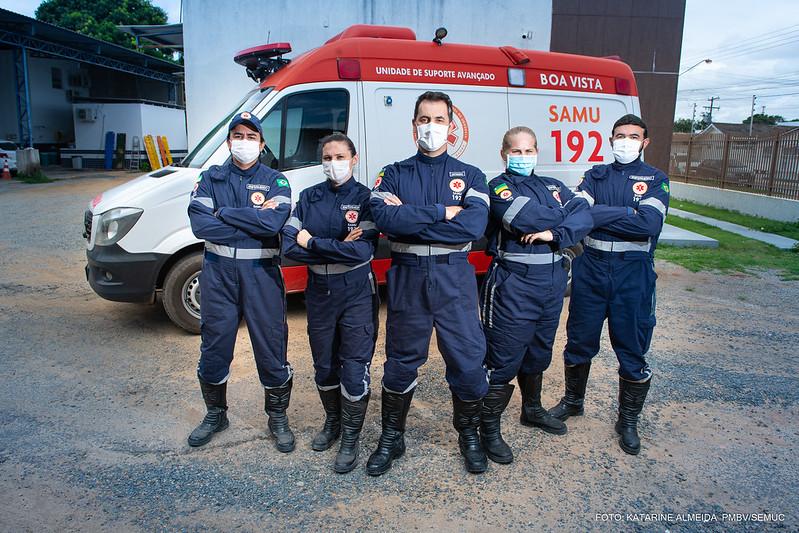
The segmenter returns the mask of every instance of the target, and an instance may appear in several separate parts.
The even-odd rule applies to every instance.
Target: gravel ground
[[[266,434],[262,399],[245,326],[240,331],[229,391],[231,427],[202,449],[190,449],[184,439],[204,413],[195,375],[199,339],[172,326],[161,308],[103,301],[90,290],[83,273],[82,212],[90,197],[130,177],[82,178],[41,185],[0,186],[3,228],[0,240],[0,358],[2,365],[0,455],[0,531],[180,530],[184,531],[273,530],[635,530],[658,531],[799,530],[797,449],[799,385],[799,282],[785,282],[774,276],[697,274],[659,262],[658,323],[650,355],[655,379],[641,422],[643,452],[635,458],[620,451],[613,430],[617,392],[616,363],[606,338],[590,378],[585,417],[570,420],[567,436],[555,437],[518,425],[520,401],[517,393],[504,417],[504,432],[517,457],[511,466],[492,465],[483,476],[468,475],[462,468],[441,359],[433,347],[408,419],[407,453],[386,476],[370,478],[361,467],[342,477],[331,470],[335,451],[311,452],[309,444],[322,418],[314,386],[302,299],[289,298],[289,354],[297,376],[289,414],[299,443],[295,453],[278,454]],[[554,405],[562,391],[562,360],[558,356],[545,376],[545,404]],[[364,432],[366,456],[379,436],[379,386],[375,389]],[[776,521],[758,522],[721,513],[781,513]],[[372,380],[379,384],[384,357],[382,330]],[[566,344],[563,326],[556,341],[556,353]]]

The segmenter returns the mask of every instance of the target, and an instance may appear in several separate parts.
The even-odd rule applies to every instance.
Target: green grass
[[[672,207],[708,217],[741,225],[751,229],[772,233],[799,240],[799,222],[782,222],[760,217],[748,215],[737,212],[719,208],[707,206],[688,201],[682,200],[672,199],[669,206]]]
[[[776,270],[784,280],[799,280],[799,251],[795,249],[788,251],[782,250],[762,242],[746,238],[699,222],[683,219],[669,215],[666,222],[675,226],[719,240],[719,248],[687,248],[659,245],[656,254],[656,258],[676,263],[694,272],[707,270],[727,273],[732,272],[749,272],[755,270]]]
[[[39,170],[34,173],[29,175],[27,174],[18,173],[15,179],[22,182],[30,184],[43,183],[48,183],[54,181],[41,172],[41,170]]]

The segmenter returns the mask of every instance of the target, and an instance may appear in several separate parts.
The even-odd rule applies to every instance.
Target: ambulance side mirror
[[[442,45],[442,40],[446,37],[448,33],[447,29],[443,27],[439,27],[435,32],[435,37],[432,42],[434,42],[440,46]]]

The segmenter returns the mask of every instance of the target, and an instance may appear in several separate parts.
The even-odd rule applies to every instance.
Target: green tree
[[[759,113],[752,116],[753,123],[759,123],[763,124],[774,125],[779,122],[783,122],[785,120],[782,116],[778,115],[768,115]],[[750,122],[750,118],[748,117],[742,120],[742,124],[747,124]]]
[[[693,124],[691,120],[686,118],[682,118],[675,121],[673,127],[673,132],[687,133],[691,133]]]
[[[35,15],[38,20],[56,25],[95,38],[130,48],[135,48],[135,40],[132,36],[117,29],[116,25],[130,25],[139,24],[154,25],[167,24],[167,14],[162,8],[153,5],[149,0],[44,0],[36,10]],[[163,59],[171,59],[172,52],[168,50],[144,49],[145,52]]]

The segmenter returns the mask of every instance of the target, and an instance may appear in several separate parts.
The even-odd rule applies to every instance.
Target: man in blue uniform
[[[485,340],[479,319],[475,273],[467,258],[472,242],[482,236],[486,227],[489,207],[485,176],[480,170],[447,155],[447,136],[453,129],[451,100],[445,93],[427,92],[418,97],[412,122],[418,137],[418,153],[411,158],[385,167],[379,175],[371,196],[370,206],[377,226],[391,240],[392,266],[387,274],[388,310],[382,400],[382,432],[377,449],[368,460],[367,472],[378,476],[390,469],[392,460],[403,455],[405,422],[416,384],[418,368],[427,360],[432,330],[436,329],[438,346],[446,364],[446,376],[453,398],[453,424],[459,434],[459,446],[468,471],[477,473],[486,471],[487,460],[478,435],[482,399],[488,387],[484,365]]]
[[[513,452],[501,436],[501,417],[513,393],[514,387],[510,382],[516,377],[522,394],[520,422],[524,425],[537,427],[551,434],[566,434],[566,424],[547,413],[541,404],[543,373],[550,365],[553,345],[560,318],[567,281],[567,273],[563,266],[563,249],[575,245],[591,230],[593,223],[587,201],[575,195],[558,180],[534,174],[538,152],[535,133],[529,128],[521,126],[510,129],[505,135],[501,152],[507,170],[489,183],[491,210],[487,253],[494,258],[483,285],[481,296],[481,312],[488,345],[486,360],[489,372],[489,390],[483,401],[481,439],[488,458],[503,465],[513,461]]]
[[[265,145],[260,121],[247,111],[234,116],[230,123],[227,143],[232,155],[231,160],[222,166],[213,166],[201,175],[195,187],[188,209],[192,230],[197,237],[206,241],[201,283],[201,354],[198,366],[198,375],[207,413],[203,421],[188,437],[190,446],[202,446],[216,433],[228,427],[226,392],[235,341],[242,316],[247,323],[260,381],[265,390],[265,410],[268,416],[268,427],[280,452],[291,452],[294,448],[294,436],[289,427],[286,413],[292,387],[292,370],[286,359],[287,335],[284,286],[279,266],[279,232],[291,213],[291,192],[285,176],[259,163],[258,158]]]
[[[305,293],[308,322],[308,334],[315,367],[315,380],[326,416],[323,429],[312,441],[312,450],[325,451],[341,434],[341,445],[334,463],[334,471],[343,474],[354,469],[358,462],[360,436],[370,396],[370,367],[375,347],[378,325],[379,300],[376,283],[371,267],[378,232],[369,210],[370,189],[356,181],[352,174],[358,159],[354,144],[346,135],[337,132],[320,139],[323,169],[327,179],[303,191],[289,221],[283,229],[283,250],[286,257],[308,265],[308,281]]]
[[[663,172],[644,163],[640,156],[649,143],[647,128],[644,122],[636,115],[624,115],[614,125],[611,138],[615,162],[609,165],[597,165],[587,172],[576,193],[591,203],[595,229],[584,239],[585,253],[573,263],[572,290],[567,327],[568,340],[564,353],[565,377],[565,394],[559,404],[550,410],[550,414],[564,421],[571,416],[582,415],[585,391],[592,358],[598,353],[603,323],[607,319],[611,344],[619,360],[619,416],[615,427],[620,436],[619,445],[628,454],[638,454],[640,450],[637,422],[651,384],[652,372],[646,359],[655,325],[655,289],[654,252],[667,213],[669,198],[669,180]]]

